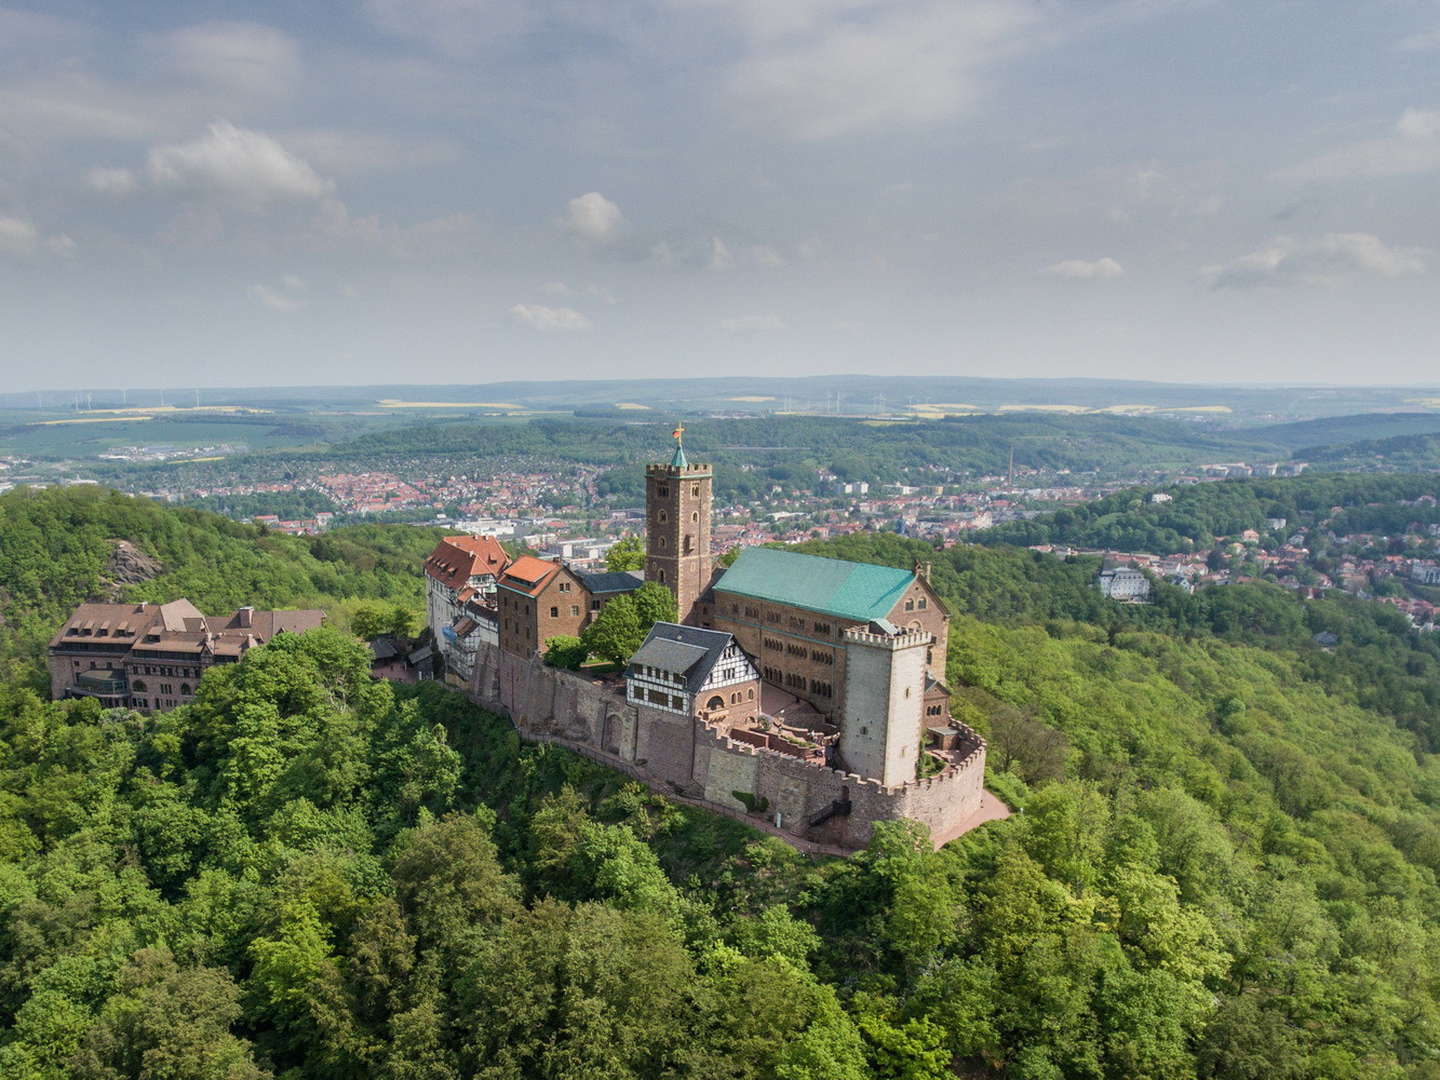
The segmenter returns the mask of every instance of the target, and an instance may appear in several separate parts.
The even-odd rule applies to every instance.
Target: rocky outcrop
[[[136,548],[131,542],[123,539],[110,540],[112,550],[102,572],[103,579],[116,589],[129,585],[139,584],[154,578],[165,569],[159,561]]]

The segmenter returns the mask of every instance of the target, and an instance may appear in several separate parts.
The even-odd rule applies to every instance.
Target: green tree
[[[612,664],[623,664],[637,650],[644,639],[649,626],[642,626],[631,595],[622,595],[609,601],[582,632],[580,639],[587,653]]]
[[[644,566],[645,554],[642,539],[637,536],[623,538],[615,543],[607,553],[607,571],[615,572],[641,570]]]

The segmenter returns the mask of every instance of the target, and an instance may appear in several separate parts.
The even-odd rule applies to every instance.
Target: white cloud
[[[516,304],[509,309],[509,314],[513,320],[520,324],[542,332],[561,331],[578,331],[590,329],[593,325],[590,319],[582,313],[571,308],[538,305]]]
[[[1403,38],[1397,46],[1400,50],[1414,52],[1435,50],[1440,49],[1440,29],[1416,33]]]
[[[721,272],[739,268],[753,267],[758,268],[777,268],[785,265],[786,259],[773,247],[765,244],[732,246],[723,239],[717,236],[710,239],[709,248],[708,269]]]
[[[813,140],[900,128],[923,128],[949,121],[971,110],[982,96],[989,68],[1023,45],[1025,33],[1040,22],[1041,6],[1033,0],[923,0],[804,0],[783,4],[746,0],[722,0],[703,6],[724,7],[750,42],[751,50],[738,61],[725,81],[725,95],[743,119],[796,139]]]
[[[1276,173],[1278,179],[1290,181],[1305,181],[1384,177],[1422,174],[1440,170],[1440,109],[1412,108],[1404,110],[1388,136],[1348,144]]]
[[[90,170],[86,177],[86,185],[90,190],[103,194],[115,196],[129,195],[138,189],[139,181],[131,169],[102,167]]]
[[[316,200],[333,189],[334,183],[321,177],[307,162],[293,154],[272,137],[222,121],[211,124],[206,134],[189,142],[152,148],[147,162],[150,181],[158,188],[214,196],[256,209],[272,202]]]
[[[28,256],[43,250],[58,256],[69,256],[77,246],[74,240],[66,234],[45,235],[34,223],[26,219],[10,216],[0,216],[0,255]]]
[[[304,309],[308,304],[306,283],[297,275],[289,274],[283,276],[278,285],[256,284],[247,288],[247,294],[258,303],[276,312],[289,313]]]
[[[329,129],[286,132],[281,138],[286,147],[324,174],[361,174],[401,169],[410,170],[453,162],[460,157],[460,146],[451,139],[397,135]]]
[[[727,333],[739,334],[773,332],[787,328],[787,323],[779,316],[773,314],[759,315],[754,314],[733,317],[721,320],[718,324],[719,329]]]
[[[0,253],[24,255],[29,254],[35,250],[39,239],[39,232],[32,222],[13,217],[0,217]]]
[[[563,222],[565,228],[574,235],[594,244],[606,244],[617,237],[624,224],[623,215],[618,205],[598,192],[591,192],[569,200]]]
[[[1309,239],[1281,237],[1268,246],[1222,265],[1205,268],[1201,273],[1215,289],[1301,284],[1329,284],[1346,277],[1364,275],[1393,279],[1425,273],[1425,252],[1421,249],[1388,246],[1374,235],[1363,233],[1332,233]]]
[[[1110,257],[1103,257],[1092,261],[1078,259],[1064,260],[1048,266],[1040,271],[1044,275],[1069,279],[1084,280],[1115,279],[1126,275],[1121,263]]]
[[[300,50],[293,39],[277,29],[256,23],[216,21],[176,30],[152,40],[152,47],[175,72],[190,80],[257,97],[284,96],[292,90],[300,74]]]
[[[383,219],[376,214],[353,218],[343,201],[331,198],[322,200],[313,228],[316,240],[326,246],[337,242],[379,252],[400,259],[425,258],[462,254],[474,251],[485,230],[471,214],[457,213],[404,225]]]

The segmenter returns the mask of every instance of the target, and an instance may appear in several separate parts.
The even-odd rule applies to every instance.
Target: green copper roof
[[[914,578],[914,573],[889,567],[825,558],[777,549],[757,547],[745,549],[715,585],[715,591],[775,602],[861,622],[885,618]]]
[[[683,444],[677,441],[675,451],[670,464],[674,468],[684,468],[688,467],[688,462],[683,448]]]

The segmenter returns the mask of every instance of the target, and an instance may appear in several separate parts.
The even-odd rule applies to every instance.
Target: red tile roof
[[[561,569],[561,565],[531,556],[523,556],[507,567],[500,581],[500,586],[531,596],[537,595],[552,576]]]
[[[425,573],[450,588],[458,590],[464,588],[471,577],[492,574],[498,576],[510,559],[495,537],[467,536],[444,537],[425,561]]]

